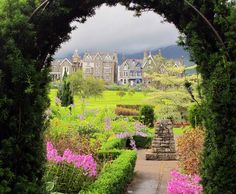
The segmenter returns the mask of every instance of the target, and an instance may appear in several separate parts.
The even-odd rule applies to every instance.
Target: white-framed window
[[[69,75],[69,67],[68,66],[64,66],[63,68],[62,77],[64,77],[65,73],[68,75]]]

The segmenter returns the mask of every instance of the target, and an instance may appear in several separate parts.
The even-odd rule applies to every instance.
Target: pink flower
[[[185,175],[178,172],[174,170],[174,171],[171,172],[171,176],[172,178],[168,183],[167,189],[168,193],[169,194],[201,194],[203,189],[201,185],[200,184],[201,178],[197,175]]]
[[[81,168],[86,172],[84,173],[89,175],[87,176],[96,176],[97,165],[96,162],[92,156],[93,155],[79,155],[73,154],[73,152],[71,150],[67,149],[64,151],[63,156],[58,155],[58,153],[56,149],[54,148],[52,143],[51,142],[47,142],[47,160],[50,161],[57,163],[61,163],[66,162],[64,163],[73,164],[75,167],[80,168]]]

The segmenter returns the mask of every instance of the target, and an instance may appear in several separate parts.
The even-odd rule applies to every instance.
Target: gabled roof
[[[65,58],[63,59],[57,59],[52,61],[51,64],[53,66],[61,66],[64,62],[68,62],[71,66],[73,65],[69,59]]]
[[[129,70],[136,70],[140,68],[142,68],[143,64],[143,60],[141,59],[126,59],[120,66],[120,68],[127,66]]]
[[[90,53],[86,52],[84,55],[83,59],[84,61],[89,60],[93,61],[96,60],[106,61],[113,62],[118,62],[117,60],[118,58],[117,53],[103,53],[99,52],[95,53]]]
[[[68,62],[72,67],[73,65],[70,61],[70,59],[69,61],[66,57],[59,65],[61,65],[65,62]]]

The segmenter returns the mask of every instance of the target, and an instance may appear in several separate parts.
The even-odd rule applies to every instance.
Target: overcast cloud
[[[128,11],[123,6],[109,7],[103,6],[97,10],[95,17],[89,18],[85,24],[74,23],[71,25],[75,25],[79,28],[72,32],[70,40],[62,45],[61,49],[57,52],[56,56],[61,57],[66,55],[72,52],[77,49],[81,52],[89,51],[93,51],[114,52],[112,51],[129,53],[138,52],[147,49],[157,48],[170,45],[176,43],[178,35],[178,31],[173,24],[165,23],[160,22],[164,20],[162,17],[152,12],[143,13],[141,17],[134,17],[134,12]]]

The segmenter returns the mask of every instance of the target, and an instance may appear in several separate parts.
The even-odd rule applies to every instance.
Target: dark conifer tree
[[[70,85],[70,83],[67,79],[67,73],[66,71],[63,77],[63,82],[61,86],[59,88],[57,93],[57,97],[61,100],[61,106],[63,107],[67,107],[73,104],[74,100],[73,102],[73,97]]]

